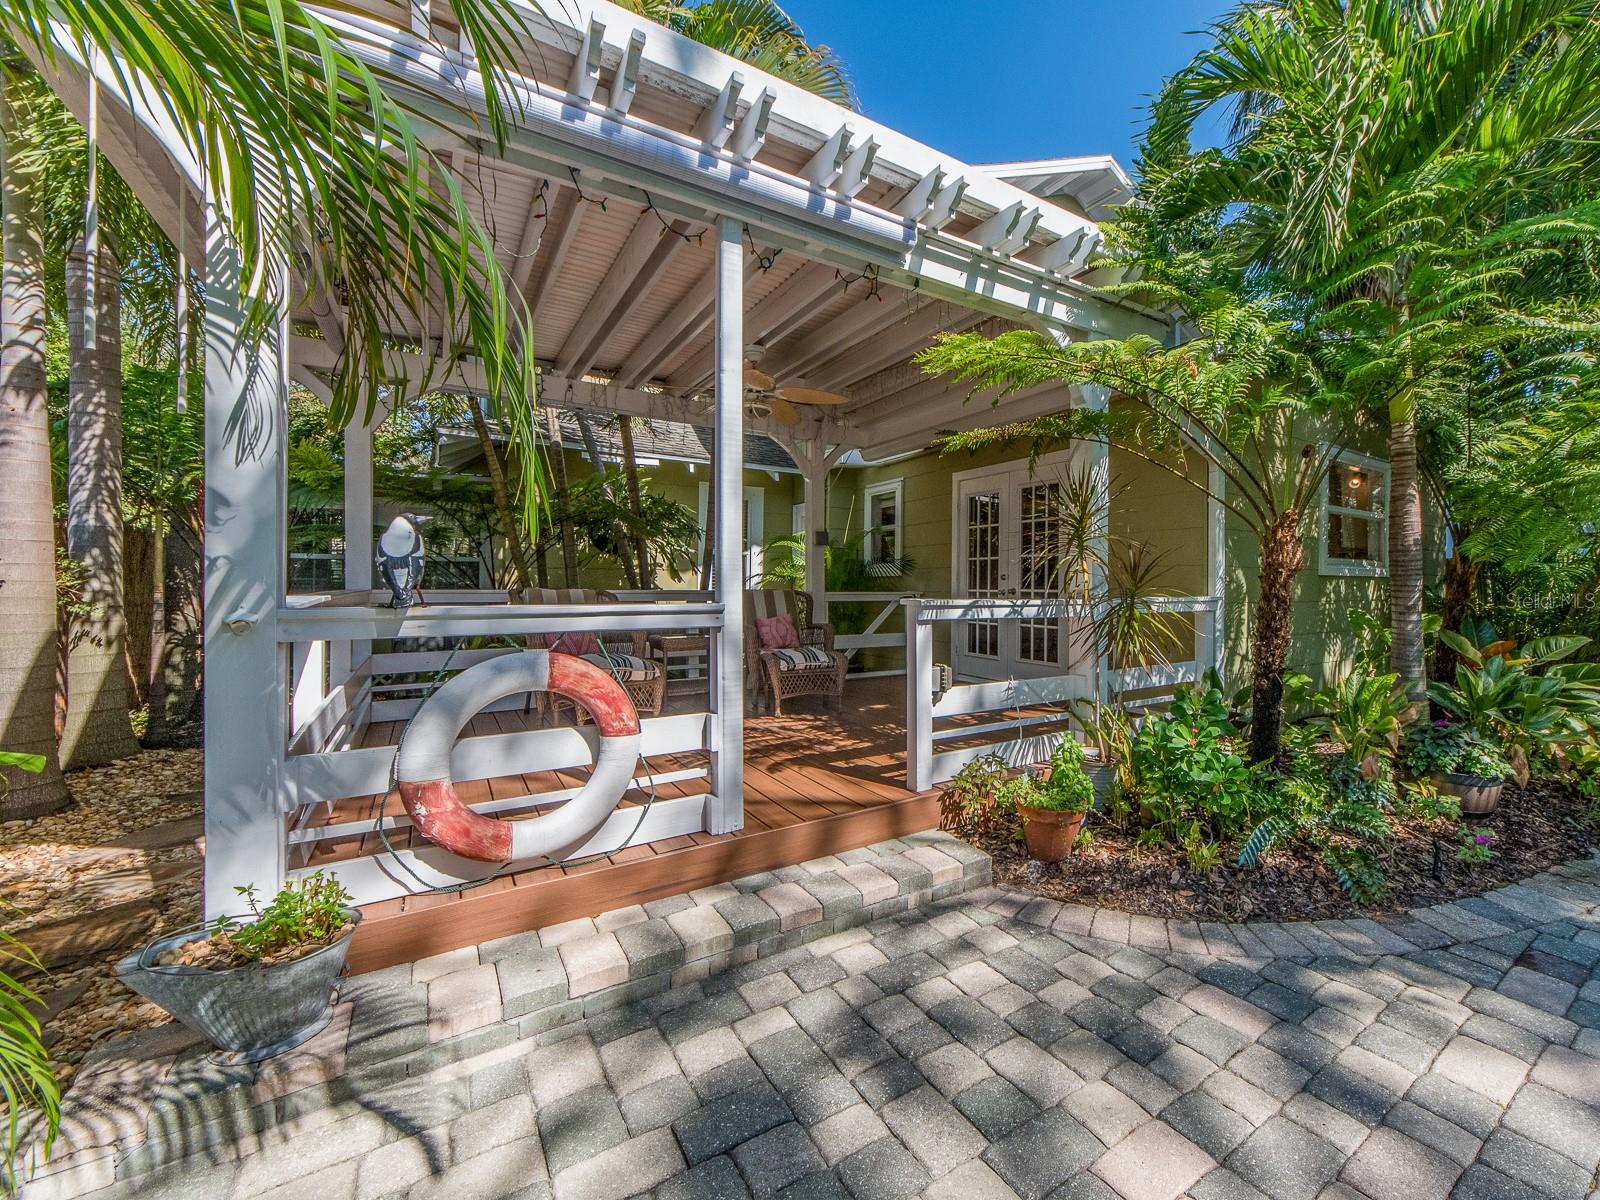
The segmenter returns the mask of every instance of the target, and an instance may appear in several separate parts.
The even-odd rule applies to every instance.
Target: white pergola
[[[478,210],[536,321],[543,398],[559,406],[714,426],[716,589],[710,601],[609,606],[605,612],[441,603],[406,615],[373,604],[370,427],[346,432],[346,584],[353,592],[307,600],[284,594],[284,400],[291,379],[324,394],[342,342],[341,314],[327,301],[292,312],[261,346],[244,347],[238,258],[223,233],[206,225],[197,165],[154,105],[128,102],[111,63],[99,63],[100,145],[171,237],[202,252],[205,287],[206,546],[205,569],[207,912],[226,911],[244,882],[271,891],[296,865],[296,814],[321,801],[380,789],[383,753],[353,748],[353,731],[387,703],[371,690],[374,639],[595,628],[708,629],[714,631],[714,683],[704,719],[646,721],[646,750],[692,745],[711,750],[710,796],[698,807],[676,800],[639,837],[740,828],[742,817],[741,445],[746,428],[774,436],[803,470],[809,545],[826,532],[826,470],[850,449],[871,460],[920,449],[933,431],[992,421],[988,399],[923,374],[910,359],[941,331],[1028,326],[1064,340],[1168,331],[1163,316],[1095,295],[1096,223],[1040,196],[1070,173],[1073,189],[1099,205],[1127,182],[1110,160],[974,167],[599,0],[573,0],[523,12],[529,73],[517,85],[520,113],[504,150],[486,142],[469,112],[483,100],[482,80],[445,20],[430,21],[429,6],[372,2],[366,19],[328,13],[370,61],[402,79],[435,125],[427,139]],[[453,336],[437,310],[393,337],[423,350],[392,354],[392,378],[481,394],[485,381],[471,356],[437,359]],[[742,370],[750,357],[781,382],[843,392],[847,406],[805,409],[797,427],[745,412]],[[89,75],[71,45],[46,70],[65,102],[85,116]],[[374,860],[355,883],[361,899],[404,892],[404,875]],[[1074,398],[1047,389],[1006,399],[1008,419],[1061,408]],[[536,752],[584,762],[589,748],[576,731],[545,730]],[[532,749],[462,744],[463,766],[507,767]],[[417,853],[408,867],[458,879],[462,866]],[[822,555],[807,555],[809,590],[821,596]],[[1039,178],[1041,195],[1010,182]]]

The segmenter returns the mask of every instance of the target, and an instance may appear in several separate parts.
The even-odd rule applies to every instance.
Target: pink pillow
[[[546,644],[550,650],[578,656],[600,653],[600,645],[596,636],[591,631],[562,633],[558,635],[545,635]]]
[[[758,632],[763,649],[798,648],[800,643],[792,614],[782,613],[770,618],[756,618]]]

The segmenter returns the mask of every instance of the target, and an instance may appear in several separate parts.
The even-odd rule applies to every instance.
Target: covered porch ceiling
[[[555,404],[707,424],[711,414],[717,220],[733,216],[745,234],[744,335],[746,358],[780,383],[841,393],[847,405],[803,408],[798,427],[753,410],[747,425],[782,442],[847,447],[872,460],[918,449],[933,430],[992,421],[988,404],[925,374],[909,360],[942,331],[1033,327],[1065,339],[1166,331],[1160,315],[1092,294],[1100,232],[1091,218],[1057,202],[1066,173],[1092,213],[1127,182],[1110,159],[973,167],[601,0],[568,0],[523,12],[526,37],[516,129],[503,151],[485,142],[472,110],[481,109],[482,85],[444,5],[369,2],[354,17],[348,8],[326,14],[368,58],[413,89],[416,105],[438,122],[427,139],[492,234],[501,261],[533,311],[543,394]],[[203,244],[195,169],[155,111],[130,112],[106,64],[101,89],[116,110],[104,126],[104,148],[170,233],[177,233],[180,189],[188,189],[189,244]],[[437,309],[394,331],[394,375],[439,384],[439,360],[453,347],[446,387],[481,389],[471,353]],[[339,314],[324,296],[297,309],[291,371],[318,392],[338,362]],[[85,78],[68,53],[49,67],[70,105],[82,102]],[[1060,391],[1008,398],[1008,418],[1063,405]]]

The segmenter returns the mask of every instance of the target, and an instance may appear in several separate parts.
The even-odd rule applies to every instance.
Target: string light
[[[705,229],[692,234],[673,228],[654,203],[648,192],[643,192],[646,203],[640,214],[653,214],[662,227],[662,236],[670,234],[681,239],[687,243],[698,245],[703,245]]]
[[[861,273],[853,275],[846,275],[836,267],[835,278],[843,282],[846,294],[853,284],[865,280],[869,283],[865,297],[882,301],[882,296],[878,268],[872,264],[865,267]]]
[[[748,225],[743,225],[743,232],[751,254],[761,272],[765,273],[771,270],[782,251],[782,248],[774,248],[770,254],[762,255],[757,248]]]
[[[568,169],[577,198],[580,202],[597,204],[602,212],[607,212],[607,200],[606,196],[593,197],[586,195],[583,191],[578,181],[578,173],[575,168],[569,167]]]

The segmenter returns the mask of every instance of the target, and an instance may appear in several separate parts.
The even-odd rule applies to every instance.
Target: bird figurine
[[[394,608],[409,608],[419,596],[425,563],[425,547],[415,514],[403,513],[394,518],[378,540],[377,563],[381,576],[392,592],[390,606]]]

